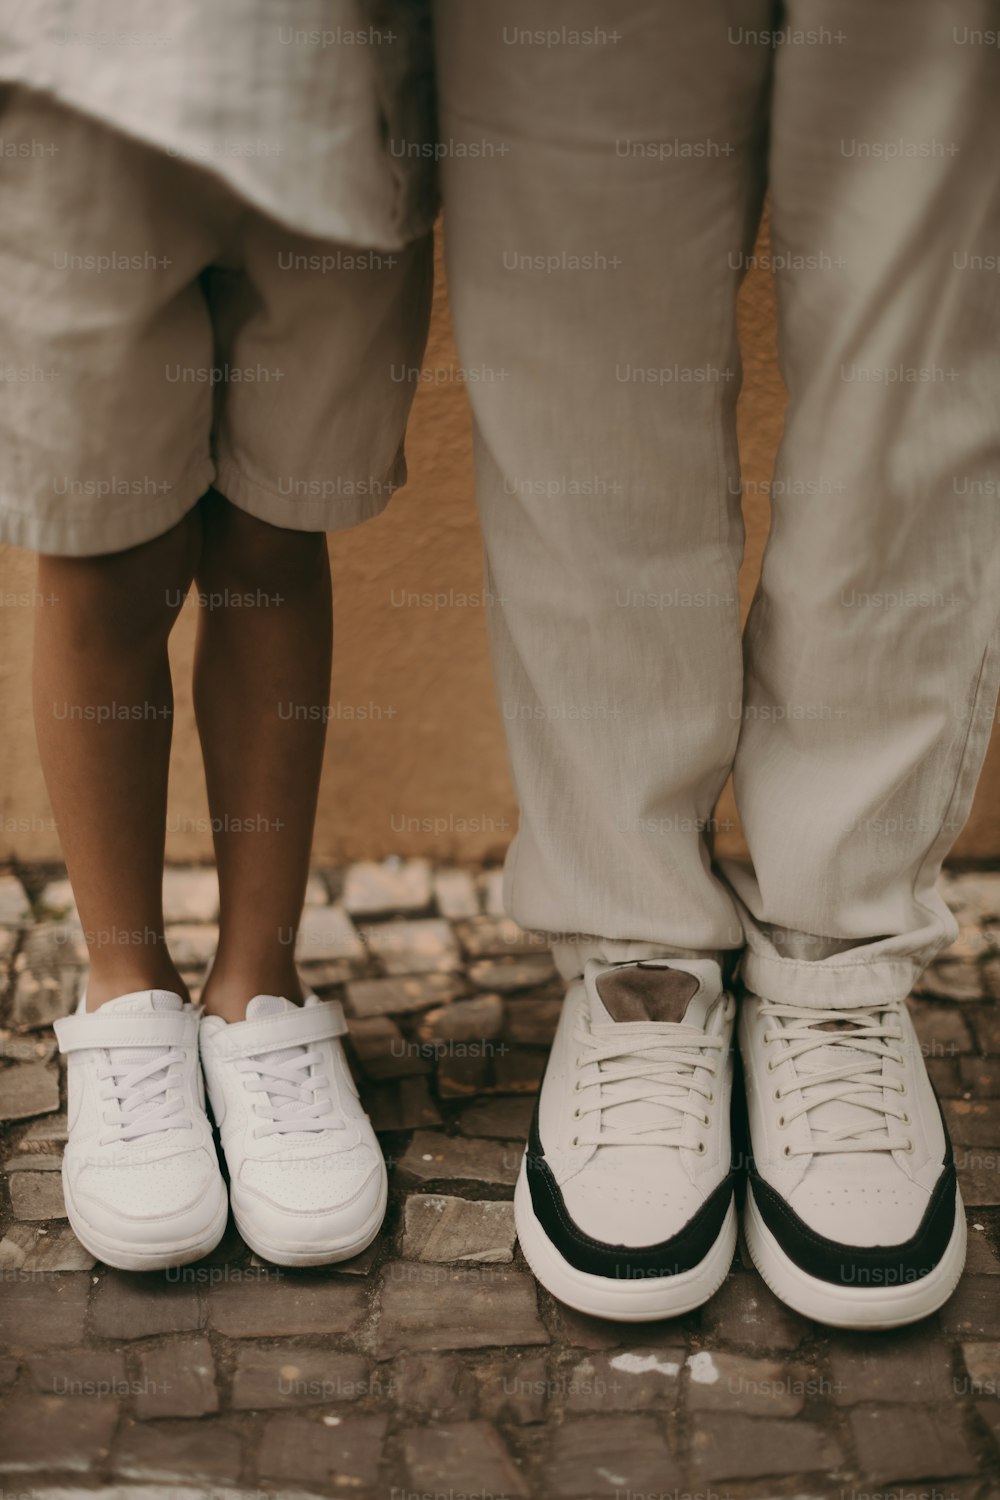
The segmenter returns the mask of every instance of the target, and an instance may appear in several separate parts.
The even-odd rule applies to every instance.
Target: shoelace
[[[167,1048],[142,1062],[116,1063],[114,1052],[110,1053],[107,1062],[99,1068],[98,1077],[106,1086],[102,1091],[102,1099],[117,1101],[118,1109],[115,1119],[104,1115],[105,1132],[101,1139],[102,1145],[131,1140],[174,1128],[185,1129],[191,1126],[191,1117],[183,1091],[176,1087],[178,1081],[173,1071],[174,1065],[183,1063],[185,1054],[181,1049]]]
[[[307,1049],[281,1060],[260,1056],[239,1060],[236,1067],[240,1072],[259,1074],[260,1083],[246,1083],[248,1091],[265,1093],[270,1115],[265,1117],[260,1106],[254,1106],[260,1122],[254,1129],[255,1138],[275,1134],[343,1129],[346,1121],[334,1110],[331,1082],[323,1072],[324,1058],[320,1051]]]
[[[677,1024],[666,1037],[661,1026],[642,1031],[632,1022],[626,1034],[619,1023],[613,1027],[577,1028],[573,1038],[578,1046],[577,1069],[591,1072],[589,1079],[576,1079],[574,1092],[580,1094],[595,1088],[594,1098],[578,1105],[574,1111],[575,1122],[596,1114],[596,1128],[580,1127],[572,1146],[605,1146],[658,1145],[685,1146],[703,1153],[704,1141],[692,1141],[686,1130],[688,1118],[704,1126],[711,1123],[700,1100],[712,1103],[715,1068],[727,1044],[725,1037],[707,1035],[703,1030]],[[656,1105],[665,1117],[645,1125],[613,1126],[603,1121],[603,1113],[614,1106],[637,1103]],[[709,1080],[697,1076],[700,1069],[708,1072]]]
[[[832,1102],[850,1104],[871,1112],[878,1119],[867,1125],[860,1121],[837,1127],[815,1127],[809,1148],[784,1147],[785,1157],[804,1154],[912,1150],[912,1140],[893,1131],[892,1120],[908,1125],[910,1116],[886,1094],[906,1095],[905,1082],[884,1076],[885,1061],[903,1066],[902,1031],[897,1007],[885,1005],[871,1010],[830,1011],[761,1001],[761,1017],[780,1023],[764,1033],[765,1046],[780,1040],[782,1051],[768,1062],[768,1072],[819,1049],[843,1049],[844,1055],[836,1065],[807,1072],[797,1067],[794,1083],[774,1090],[777,1101],[797,1093],[798,1101],[784,1109],[777,1122],[781,1129],[821,1105]]]

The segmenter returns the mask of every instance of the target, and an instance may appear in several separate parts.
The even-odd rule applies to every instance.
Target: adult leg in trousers
[[[477,488],[486,544],[495,675],[522,819],[505,872],[507,907],[522,924],[565,936],[556,953],[569,976],[591,952],[613,960],[652,952],[694,954],[736,948],[743,940],[731,898],[711,869],[706,832],[735,751],[742,693],[737,588],[742,538],[734,415],[740,378],[734,307],[743,252],[752,244],[760,205],[770,49],[733,45],[733,23],[767,26],[768,4],[655,7],[592,3],[548,6],[543,34],[530,4],[441,2],[436,12],[449,288],[461,358],[485,376],[470,387],[474,411]]]
[[[749,940],[740,1026],[753,1161],[744,1222],[751,1254],[772,1288],[802,1314],[842,1327],[894,1327],[928,1316],[948,1298],[965,1263],[965,1219],[947,1136],[904,1001],[918,973],[955,929],[934,882],[943,857],[967,817],[996,698],[1000,533],[995,484],[1000,456],[999,302],[983,271],[1000,235],[1000,198],[991,148],[1000,124],[1000,58],[970,38],[989,24],[994,8],[974,0],[958,6],[791,0],[791,33],[814,41],[781,48],[776,67],[770,170],[778,287],[779,346],[789,399],[771,533],[748,631],[745,715],[734,779],[753,866],[729,871],[745,909]]]

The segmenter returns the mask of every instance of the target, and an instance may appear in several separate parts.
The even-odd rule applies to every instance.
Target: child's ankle
[[[94,1011],[104,1003],[134,992],[155,989],[168,991],[178,995],[187,1003],[190,999],[190,994],[184,981],[176,970],[152,971],[141,969],[103,972],[91,967],[87,980],[86,997],[87,1011]]]
[[[254,997],[261,994],[279,995],[297,1004],[304,1002],[306,991],[297,974],[284,972],[279,973],[259,972],[252,975],[237,974],[229,975],[213,970],[206,981],[200,1000],[206,1014],[219,1016],[232,1023],[245,1020],[247,1006]]]

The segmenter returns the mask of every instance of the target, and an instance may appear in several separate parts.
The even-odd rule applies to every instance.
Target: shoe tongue
[[[702,1029],[722,993],[721,967],[713,960],[677,960],[655,959],[608,965],[592,962],[585,969],[585,984],[589,1000],[591,1025],[605,1028],[616,1023],[662,1024],[664,1028],[663,1048],[649,1055],[669,1060],[671,1040],[668,1028],[681,1024]],[[670,1121],[673,1117],[656,1103],[638,1101],[606,1104],[601,1116],[607,1127],[627,1130]],[[610,1170],[662,1172],[662,1149],[656,1146],[643,1147],[606,1145],[599,1148],[604,1165]]]
[[[264,994],[254,997],[248,1004],[246,1015],[248,1021],[259,1020],[290,1012],[302,1009],[284,997]],[[261,1061],[273,1064],[287,1063],[308,1050],[304,1045],[300,1044],[257,1054]],[[305,1103],[295,1104],[283,1099],[281,1104],[291,1114],[306,1110],[309,1106]],[[304,1138],[303,1133],[299,1132],[293,1136],[286,1133],[284,1141],[290,1145]]]
[[[299,1009],[292,1002],[281,996],[261,994],[255,997],[249,1002],[246,1013],[246,1020],[256,1020]]]
[[[101,1005],[100,1011],[119,1015],[148,1014],[161,1012],[180,1011],[184,1009],[184,1001],[177,993],[155,989],[130,993]],[[150,1061],[155,1054],[148,1048],[115,1048],[108,1050],[113,1053],[112,1066],[122,1065],[126,1068]],[[147,1082],[151,1084],[162,1082],[163,1072],[151,1074]]]
[[[662,960],[658,959],[590,967],[586,978],[592,1025],[605,1025],[611,1022],[650,1022],[703,1027],[712,1008],[722,993],[721,969],[714,960]]]
[[[102,1013],[133,1014],[168,1011],[181,1011],[185,1003],[177,993],[155,989],[129,993],[114,1000],[105,1003],[99,1008]]]
[[[860,1048],[848,1046],[850,1035],[856,1028],[846,1020],[817,1021],[810,1029],[817,1033],[830,1033],[831,1043],[810,1051],[798,1059],[795,1069],[804,1077],[837,1067],[847,1068],[851,1062],[862,1064],[872,1061],[872,1054]],[[814,1106],[808,1113],[811,1126],[820,1131],[851,1127],[880,1132],[885,1128],[876,1113],[860,1104],[842,1100],[833,1100]],[[877,1152],[826,1153],[821,1159],[828,1167],[844,1165],[854,1170],[886,1154]],[[875,1096],[879,1093],[880,1074],[873,1072],[867,1075],[871,1082],[871,1091]],[[859,1015],[859,1025],[864,1022]]]

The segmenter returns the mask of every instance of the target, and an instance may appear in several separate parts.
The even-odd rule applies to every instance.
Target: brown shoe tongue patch
[[[679,1023],[683,1021],[689,1002],[698,991],[699,981],[695,976],[680,970],[654,966],[644,967],[640,965],[610,970],[596,981],[597,992],[605,1008],[615,1021],[624,1022],[645,1021]]]

